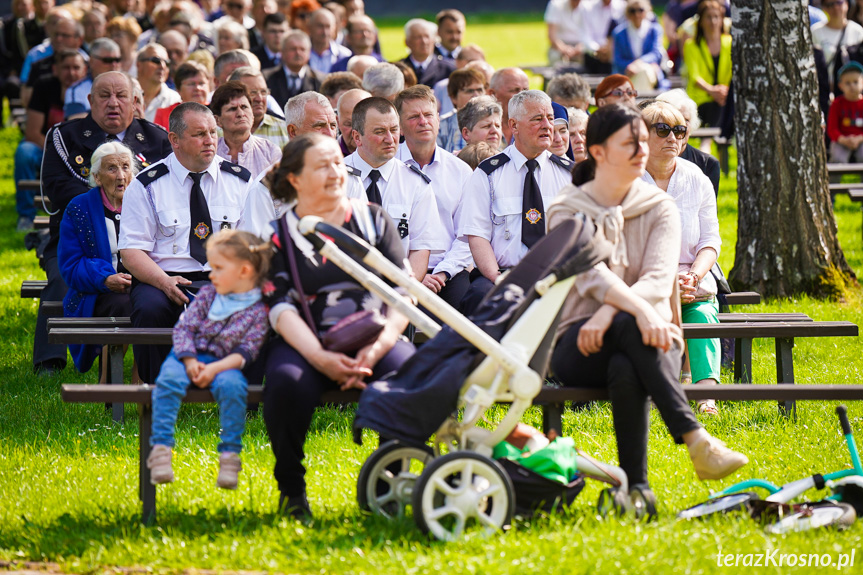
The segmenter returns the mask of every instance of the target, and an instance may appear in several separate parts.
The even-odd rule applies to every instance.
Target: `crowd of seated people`
[[[673,68],[661,40],[663,29],[647,0],[552,0],[546,13],[552,57],[586,73],[604,75],[592,93],[588,80],[568,68],[549,82],[546,92],[530,88],[531,78],[519,67],[492,68],[482,47],[462,42],[467,22],[459,10],[444,10],[432,21],[414,17],[404,27],[405,59],[384,61],[374,21],[359,2],[229,0],[208,13],[188,0],[98,2],[83,0],[35,11],[30,0],[18,0],[12,20],[22,22],[3,82],[4,94],[22,97],[28,108],[26,132],[16,154],[16,181],[40,178],[53,210],[42,265],[49,279],[42,300],[63,300],[67,315],[129,315],[134,327],[172,327],[187,307],[195,321],[169,346],[135,346],[135,363],[142,382],[174,381],[185,364],[184,384],[206,385],[224,371],[236,385],[267,380],[265,418],[275,457],[282,506],[298,516],[307,514],[302,448],[313,410],[327,388],[362,389],[371,378],[401,365],[416,349],[401,338],[408,321],[393,312],[380,332],[359,349],[335,352],[324,348],[318,337],[354,311],[381,308],[375,297],[317,254],[297,231],[297,218],[311,214],[363,236],[450,305],[470,315],[498,279],[521,260],[571,206],[581,207],[616,237],[615,257],[570,295],[553,368],[565,384],[580,367],[566,358],[580,353],[593,385],[613,387],[613,394],[639,393],[615,405],[615,418],[636,419],[640,427],[621,433],[621,460],[645,483],[646,392],[654,398],[677,441],[688,444],[699,477],[719,478],[746,462],[701,429],[679,391],[682,344],[670,311],[683,304],[684,321],[716,321],[715,283],[710,272],[720,248],[716,210],[717,165],[687,143],[694,126],[718,123],[730,97],[730,37],[725,34],[725,3],[703,0],[692,11],[691,37],[675,36],[690,75],[686,93],[662,94],[641,113],[636,106],[639,92],[662,90]],[[238,330],[261,300],[267,305],[271,338],[231,350],[210,342],[200,329]],[[47,343],[45,318],[39,314],[32,363],[39,374],[64,369],[68,349]],[[688,368],[697,382],[718,381],[718,341],[689,346]],[[151,468],[160,481],[171,481],[171,427],[160,428]],[[206,242],[226,230],[246,231],[270,244],[248,240],[210,251]],[[844,66],[838,82],[859,86],[836,101],[861,101],[863,66]],[[236,486],[240,447],[234,432],[226,443],[226,486]],[[33,199],[22,191],[17,198],[20,231],[33,224]],[[96,348],[74,348],[75,366],[86,372],[99,352]],[[631,367],[605,377],[604,366],[614,354],[626,354]],[[632,370],[647,366],[653,380],[635,384]],[[250,256],[263,248],[272,251],[272,266]],[[636,247],[633,239],[650,236],[651,245]],[[266,275],[276,292],[260,293]],[[633,355],[622,347],[641,341]],[[700,413],[718,413],[708,401]],[[593,180],[614,186],[600,192]],[[651,225],[668,233],[651,237]]]

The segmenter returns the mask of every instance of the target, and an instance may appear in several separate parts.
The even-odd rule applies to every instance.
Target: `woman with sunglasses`
[[[612,105],[598,109],[588,120],[586,139],[588,158],[574,169],[573,184],[564,188],[548,211],[550,229],[579,213],[589,216],[613,247],[608,261],[579,276],[564,306],[550,367],[558,380],[568,386],[607,388],[610,397],[620,465],[626,473],[631,488],[647,489],[647,446],[651,398],[676,442],[686,444],[699,479],[721,479],[748,462],[746,457],[731,450],[704,430],[691,410],[678,381],[682,347],[681,329],[671,321],[678,302],[672,301],[680,243],[680,216],[672,197],[642,179],[648,156],[648,131],[638,110],[626,106]]]
[[[629,105],[634,105],[637,93],[631,81],[627,76],[620,74],[613,74],[603,79],[597,87],[595,91],[595,99],[597,107],[602,107],[608,105],[617,103]]]
[[[721,243],[716,203],[711,182],[696,165],[678,157],[686,138],[687,128],[682,114],[673,106],[664,102],[655,102],[643,108],[642,115],[649,128],[648,143],[649,153],[644,180],[667,192],[674,200],[680,212],[682,227],[678,274],[683,323],[718,323],[717,284],[710,271],[717,259]],[[692,339],[687,341],[687,361],[684,365],[682,380],[701,384],[719,383],[721,352],[719,339]],[[697,407],[701,413],[714,415],[718,413],[714,400],[700,400]]]
[[[614,74],[624,74],[631,79],[636,88],[644,92],[658,87],[662,88],[667,82],[661,67],[666,55],[663,45],[663,29],[655,20],[649,0],[627,0],[625,14],[626,22],[619,25],[612,34],[614,50],[612,70]]]
[[[689,73],[687,92],[698,106],[698,114],[705,126],[717,126],[727,99],[732,73],[731,55],[732,37],[724,31],[725,5],[717,0],[705,0],[698,7],[695,37],[686,40],[683,50],[684,61]]]

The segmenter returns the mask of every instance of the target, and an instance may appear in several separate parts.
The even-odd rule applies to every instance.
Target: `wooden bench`
[[[861,203],[861,212],[863,212],[863,183],[829,183],[829,190],[832,196],[839,194],[846,194],[852,201]]]
[[[47,286],[47,280],[24,280],[21,285],[20,294],[20,298],[39,298],[43,289]]]
[[[756,292],[735,292],[727,294],[722,294],[729,306],[734,305],[756,305],[761,303],[761,296]]]
[[[34,228],[38,230],[41,229],[47,229],[50,224],[50,216],[36,216],[34,219]]]
[[[88,403],[137,404],[139,415],[139,497],[142,503],[142,522],[148,523],[156,519],[156,487],[150,483],[150,472],[146,465],[150,450],[149,442],[152,424],[152,385],[131,385],[127,386],[64,384],[61,393],[63,401],[73,403]],[[748,385],[744,386],[712,385],[685,386],[684,391],[688,400],[715,399],[722,401],[741,400],[781,400],[787,402],[798,400],[863,400],[863,385]],[[543,425],[547,433],[551,429],[562,430],[562,406],[567,401],[585,401],[608,400],[606,389],[562,388],[544,387],[534,401],[543,409]],[[359,391],[330,391],[322,397],[322,404],[353,404],[359,399]],[[183,401],[187,403],[214,403],[210,390],[191,388]],[[258,403],[262,401],[262,386],[249,386],[248,402]]]
[[[703,140],[707,139],[716,143],[721,172],[728,176],[730,168],[729,165],[729,150],[730,146],[727,140],[721,138],[721,129],[714,127],[705,127],[692,131],[689,137]]]

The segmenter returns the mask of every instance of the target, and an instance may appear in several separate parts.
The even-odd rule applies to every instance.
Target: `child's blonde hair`
[[[226,229],[215,234],[206,242],[206,249],[219,250],[222,254],[227,252],[230,256],[250,263],[257,272],[256,284],[261,285],[266,279],[273,251],[272,244],[249,232],[231,229]]]

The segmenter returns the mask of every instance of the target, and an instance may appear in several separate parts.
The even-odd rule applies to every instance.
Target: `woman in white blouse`
[[[648,144],[649,154],[644,179],[664,190],[673,197],[681,215],[682,237],[678,272],[682,309],[682,322],[687,323],[718,323],[717,284],[710,271],[717,259],[721,243],[716,203],[711,182],[696,165],[678,157],[687,133],[686,123],[681,113],[671,105],[663,102],[656,102],[645,107],[642,113],[649,130]],[[687,358],[691,373],[684,367],[683,379],[701,383],[719,383],[721,351],[719,339],[696,339],[687,341]],[[714,400],[701,400],[699,404],[699,412],[714,415],[718,412]]]

